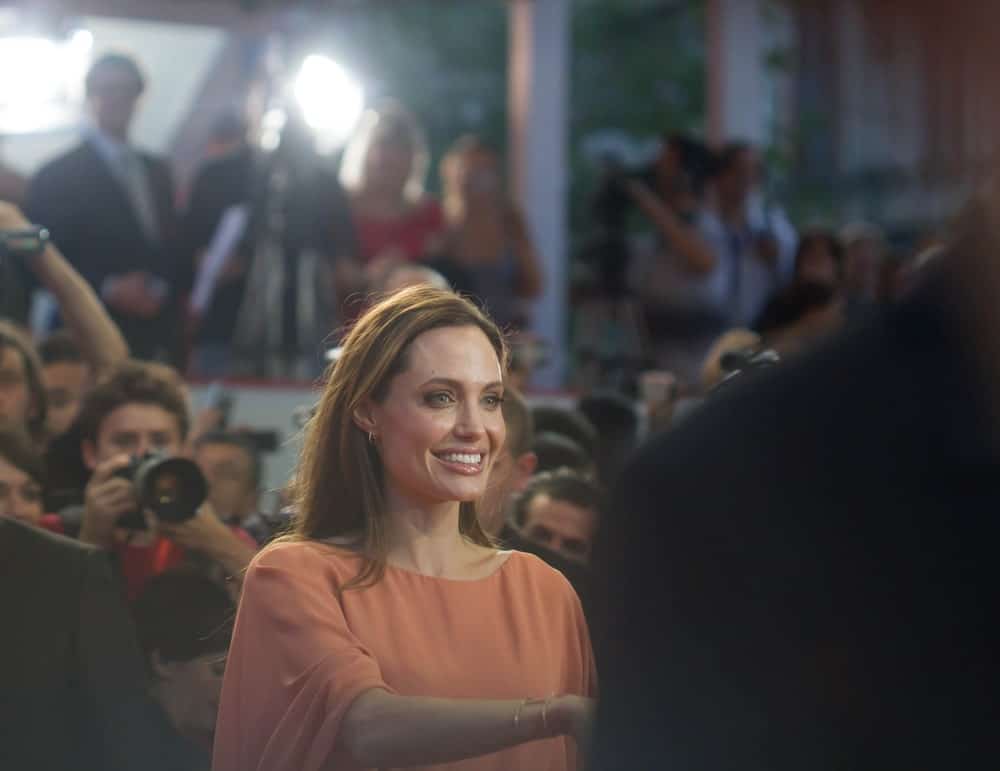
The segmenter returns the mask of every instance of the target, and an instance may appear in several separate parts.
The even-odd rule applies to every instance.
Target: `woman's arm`
[[[461,700],[397,696],[381,689],[370,689],[357,698],[345,714],[341,729],[341,740],[357,763],[363,766],[376,768],[447,763],[484,755],[524,743],[553,736],[572,735],[580,742],[586,737],[594,702],[577,696],[560,696],[548,700],[516,701],[488,700]]]
[[[700,238],[695,230],[686,224],[643,183],[633,180],[625,183],[626,189],[641,211],[652,221],[666,241],[683,260],[688,271],[695,274],[702,275],[712,272],[716,264],[716,256],[708,245]]]
[[[95,377],[109,370],[128,357],[128,348],[120,331],[107,312],[88,282],[73,268],[54,245],[50,243],[41,254],[28,261],[28,265],[43,286],[55,296],[66,324],[70,328],[86,359],[93,369]],[[8,204],[0,203],[0,229],[17,229],[30,227],[30,223],[17,208]]]
[[[518,294],[525,298],[535,298],[541,295],[544,288],[544,280],[540,265],[539,257],[523,217],[516,208],[511,207],[508,216],[512,237],[512,245],[518,265]]]

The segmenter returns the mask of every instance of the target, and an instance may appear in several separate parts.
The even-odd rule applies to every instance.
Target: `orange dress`
[[[213,771],[357,771],[359,767],[337,741],[341,720],[354,699],[370,688],[380,687],[405,696],[481,699],[518,699],[556,694],[596,695],[596,674],[588,632],[578,598],[563,575],[532,555],[515,551],[497,571],[483,579],[466,581],[435,578],[388,566],[383,580],[369,588],[336,592],[357,573],[361,558],[344,550],[314,542],[284,542],[270,546],[255,557],[247,573],[226,669],[215,738]],[[562,737],[541,740],[465,761],[421,768],[438,771],[570,771],[578,765],[573,740]]]

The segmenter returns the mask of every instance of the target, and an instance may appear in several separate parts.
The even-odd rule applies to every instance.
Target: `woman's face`
[[[43,514],[42,488],[35,479],[0,455],[0,516],[8,516],[32,525],[38,524]]]
[[[419,335],[408,348],[408,368],[393,379],[383,403],[371,405],[368,415],[385,470],[387,500],[391,508],[422,507],[458,501],[472,501],[483,496],[496,453],[504,446],[505,426],[501,410],[503,390],[501,365],[485,333],[475,326],[437,328]]]
[[[365,157],[364,172],[365,186],[370,189],[390,192],[401,196],[412,172],[414,160],[414,154],[412,148],[405,144],[393,141],[386,137],[375,135]]]

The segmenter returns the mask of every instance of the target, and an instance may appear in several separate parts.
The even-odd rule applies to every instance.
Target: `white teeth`
[[[449,462],[454,462],[469,465],[479,465],[482,460],[482,454],[459,454],[455,453],[442,456],[443,459]]]

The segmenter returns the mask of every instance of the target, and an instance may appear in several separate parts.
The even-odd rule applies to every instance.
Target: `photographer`
[[[169,522],[157,519],[150,510],[141,512],[147,527],[123,527],[122,518],[137,511],[138,504],[134,481],[123,475],[137,459],[152,451],[169,456],[179,456],[190,425],[184,390],[175,372],[167,366],[150,363],[126,362],[88,395],[80,412],[83,460],[93,473],[85,489],[80,540],[115,552],[131,598],[135,596],[148,578],[189,558],[208,560],[221,566],[228,577],[238,580],[255,552],[255,543],[247,533],[224,525],[208,504],[200,506],[185,521]]]
[[[698,228],[704,207],[705,189],[714,158],[701,142],[676,134],[666,137],[656,161],[647,168],[631,172],[613,168],[595,202],[595,212],[611,236],[602,252],[606,261],[604,284],[629,286],[642,309],[642,324],[651,348],[649,357],[661,368],[677,372],[683,380],[691,379],[709,341],[725,327],[724,315],[713,292],[713,276],[718,267],[718,256]],[[634,237],[629,234],[629,213],[639,212],[643,224]]]
[[[716,264],[709,278],[712,297],[723,312],[728,327],[749,325],[757,318],[772,295],[792,278],[798,236],[782,209],[768,200],[760,190],[761,171],[759,158],[751,146],[737,142],[725,147],[720,153],[710,184],[710,202],[698,220],[698,231],[715,253]]]
[[[209,431],[194,441],[193,459],[198,465],[208,484],[208,500],[218,517],[225,523],[239,527],[246,532],[262,547],[291,526],[287,515],[263,513],[259,507],[260,488],[262,473],[261,451],[250,435],[239,431]]]

